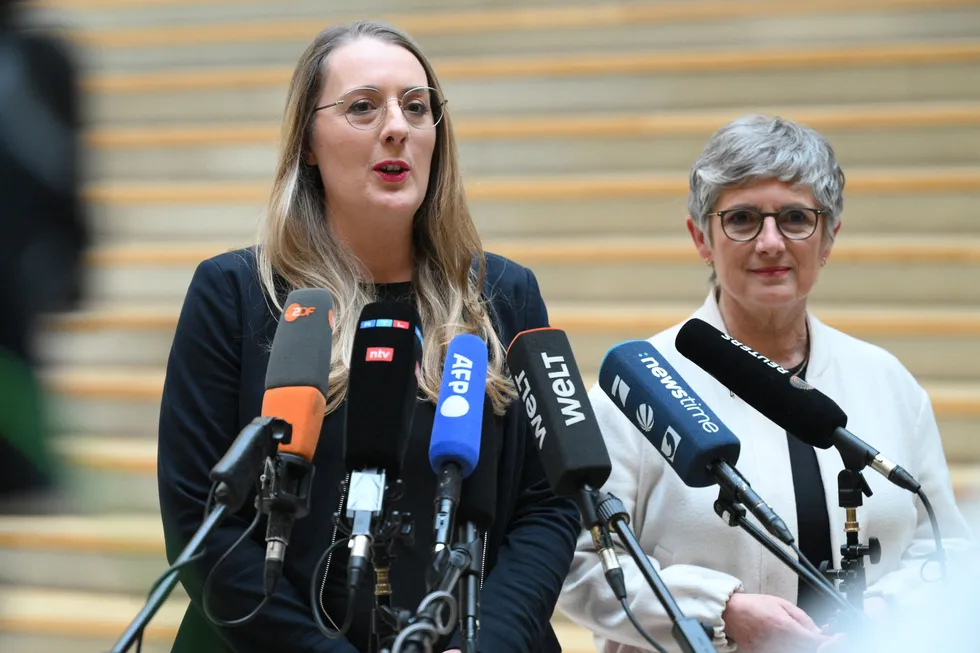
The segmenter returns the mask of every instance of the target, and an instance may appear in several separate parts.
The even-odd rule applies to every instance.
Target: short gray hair
[[[843,193],[845,178],[831,146],[825,137],[813,130],[786,119],[759,115],[747,115],[726,124],[711,137],[691,169],[688,203],[689,215],[707,239],[709,235],[707,214],[712,211],[721,193],[728,188],[745,186],[757,181],[775,179],[809,187],[821,209],[829,212],[824,223],[825,233],[832,238],[843,210]]]

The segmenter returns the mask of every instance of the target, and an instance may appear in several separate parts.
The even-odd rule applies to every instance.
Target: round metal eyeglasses
[[[410,89],[400,98],[387,98],[379,89],[368,87],[359,87],[346,92],[338,101],[314,108],[314,112],[337,106],[342,107],[346,119],[352,127],[362,130],[373,130],[384,122],[389,101],[397,102],[407,123],[417,129],[432,129],[441,121],[447,100],[440,98],[438,91],[430,87],[418,87]]]

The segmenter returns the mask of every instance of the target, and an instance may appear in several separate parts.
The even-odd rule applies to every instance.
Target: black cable
[[[206,549],[202,548],[199,552],[181,563],[171,566],[158,577],[151,586],[148,592],[148,597],[152,595],[159,585],[163,583],[172,572],[178,571],[193,562],[200,560],[206,553]],[[216,482],[211,485],[209,493],[206,499],[202,522],[206,519],[210,513],[210,507],[213,500],[218,483]],[[138,634],[135,643],[136,648],[134,653],[141,653],[144,633],[142,628]]]
[[[626,598],[619,600],[628,618],[634,627],[645,640],[659,653],[667,653],[666,649],[665,649],[653,639],[651,635],[641,626],[630,609],[628,602]]]
[[[917,495],[921,500],[929,518],[932,529],[936,547],[934,558],[940,564],[941,580],[947,581],[947,574],[945,554],[937,518],[934,510],[923,490],[920,488]],[[931,560],[927,560],[922,566],[920,570],[920,577],[924,581],[929,582],[924,575],[925,569]]]
[[[212,584],[215,578],[215,573],[232,552],[240,545],[243,540],[251,534],[259,523],[262,513],[257,511],[255,517],[249,526],[236,541],[219,559],[211,570],[206,580],[202,594],[202,602],[205,614],[209,621],[216,625],[226,627],[237,627],[252,621],[271,599],[272,594],[266,594],[256,608],[249,614],[242,618],[230,621],[226,621],[215,617],[211,611],[208,600]]]
[[[798,560],[804,568],[816,577],[820,581],[825,581],[826,586],[836,592],[836,588],[818,567],[811,562],[805,555],[796,543],[794,542],[792,546],[793,551],[796,553]]]
[[[348,603],[344,621],[339,629],[333,630],[324,623],[317,595],[317,580],[321,569],[329,555],[342,545],[346,544],[350,538],[343,538],[337,540],[324,551],[314,568],[312,575],[310,587],[310,604],[316,624],[323,635],[329,639],[338,639],[344,637],[351,626],[353,622],[356,592],[351,591],[348,596]]]

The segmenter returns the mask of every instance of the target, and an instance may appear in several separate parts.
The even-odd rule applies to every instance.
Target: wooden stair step
[[[568,175],[560,177],[508,178],[471,178],[466,184],[466,193],[469,201],[492,200],[573,200],[607,198],[685,196],[688,191],[687,174],[652,173],[620,175]],[[266,201],[268,194],[268,183],[243,181],[230,183],[92,183],[83,191],[86,200],[99,204],[128,205],[236,204]],[[914,194],[980,191],[980,168],[968,166],[937,167],[910,169],[857,169],[848,172],[848,194]]]
[[[477,57],[439,60],[432,63],[442,80],[478,80],[544,77],[579,77],[657,73],[677,74],[707,72],[782,70],[802,70],[831,67],[838,69],[852,67],[945,64],[969,64],[980,60],[980,40],[922,42],[748,49],[621,53],[588,53],[560,56]],[[134,93],[253,88],[286,86],[292,74],[292,66],[252,67],[209,69],[146,71],[136,73],[110,73],[88,76],[81,81],[81,90],[92,93]]]
[[[570,116],[562,114],[526,117],[467,116],[454,120],[454,133],[461,142],[503,139],[524,139],[586,138],[597,139],[692,135],[706,137],[729,121],[747,113],[750,109],[724,109],[621,114],[603,113]],[[818,130],[873,131],[889,129],[980,125],[980,102],[958,102],[865,104],[818,107],[813,106],[753,108],[752,112],[790,116],[796,121]],[[280,126],[272,121],[266,123],[240,124],[200,124],[128,126],[108,126],[89,129],[83,136],[89,147],[104,150],[143,148],[180,148],[225,145],[273,144],[279,142]]]
[[[477,33],[621,27],[696,21],[700,22],[781,16],[799,16],[913,9],[937,10],[972,6],[971,0],[804,0],[775,7],[769,2],[754,0],[720,0],[697,2],[684,0],[670,2],[577,4],[553,6],[511,7],[457,11],[429,11],[381,15],[377,18],[402,28],[415,37]],[[76,29],[68,31],[68,36],[78,43],[92,48],[129,48],[161,45],[180,46],[199,44],[242,43],[311,40],[323,26],[346,19],[325,17],[318,23],[300,20],[275,20],[158,27],[154,26],[96,29]]]

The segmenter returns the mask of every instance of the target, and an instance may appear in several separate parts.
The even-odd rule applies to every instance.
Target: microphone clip
[[[286,453],[279,453],[266,459],[263,473],[260,478],[260,490],[256,498],[256,507],[264,516],[275,512],[289,515],[295,518],[301,518],[309,515],[311,504],[311,487],[315,469],[313,463],[298,455]]]
[[[839,590],[857,610],[863,611],[864,594],[867,584],[863,557],[868,556],[870,564],[877,564],[881,557],[881,548],[879,540],[874,537],[870,537],[867,545],[860,542],[860,526],[857,515],[857,509],[862,506],[864,496],[871,496],[873,492],[859,469],[847,468],[838,473],[838,495],[840,507],[845,509],[845,523],[844,528],[846,541],[841,546],[841,570],[832,569],[832,561],[822,561],[819,569],[828,579],[839,583]]]

